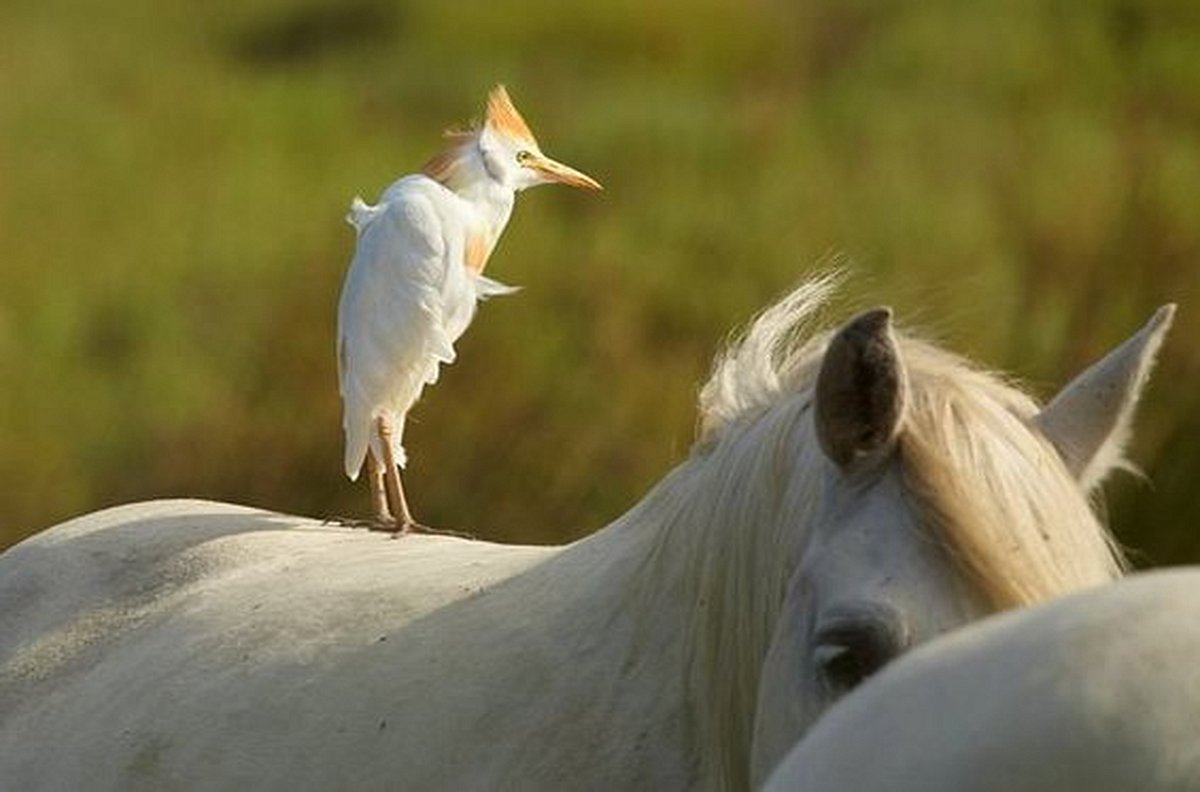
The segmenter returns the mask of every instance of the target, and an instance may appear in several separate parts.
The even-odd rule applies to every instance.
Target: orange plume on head
[[[529,143],[536,147],[537,142],[531,130],[513,104],[504,85],[498,83],[489,94],[486,111],[486,124],[501,133]]]

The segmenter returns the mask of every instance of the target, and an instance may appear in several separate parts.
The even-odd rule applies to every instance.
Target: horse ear
[[[1098,485],[1113,468],[1122,465],[1122,455],[1131,432],[1132,414],[1155,358],[1173,318],[1176,306],[1169,304],[1160,308],[1142,329],[1063,388],[1035,418],[1035,424],[1057,449],[1067,467],[1086,490]]]
[[[892,313],[890,308],[879,308],[867,312],[852,320],[834,335],[827,348],[816,383],[814,417],[818,439],[825,454],[847,473],[872,467],[892,450],[901,424],[907,398],[907,377],[892,330]]]

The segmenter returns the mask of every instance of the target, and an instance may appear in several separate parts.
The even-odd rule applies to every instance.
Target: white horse
[[[628,513],[589,538],[561,548],[502,546],[435,536],[385,536],[237,506],[191,501],[140,503],[85,516],[32,537],[0,556],[0,783],[14,789],[626,789],[745,788],[764,775],[832,701],[905,649],[987,612],[1110,581],[1122,562],[1088,505],[1091,490],[1120,459],[1133,405],[1171,317],[1169,308],[1040,410],[1029,397],[951,354],[894,330],[887,310],[869,311],[834,333],[805,337],[804,329],[834,284],[828,277],[803,285],[765,313],[719,360],[701,395],[700,434],[691,455]]]
[[[895,663],[833,708],[785,759],[766,786],[766,792],[1056,792],[1196,792],[1200,782],[1200,568],[1134,575],[1118,583],[1026,610],[1000,615],[934,640]]]

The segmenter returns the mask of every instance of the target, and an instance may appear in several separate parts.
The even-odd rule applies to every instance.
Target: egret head
[[[464,133],[449,133],[456,143],[424,167],[427,174],[455,189],[462,180],[464,160],[471,156],[481,159],[483,175],[515,191],[543,184],[555,182],[598,191],[602,186],[591,177],[543,154],[532,132],[513,104],[504,86],[498,85],[489,93],[484,124],[480,128]]]
[[[597,190],[603,188],[597,181],[583,173],[543,155],[532,132],[513,104],[504,86],[498,85],[489,93],[485,123],[479,135],[479,147],[490,175],[518,190],[546,183],[556,182],[578,187]]]

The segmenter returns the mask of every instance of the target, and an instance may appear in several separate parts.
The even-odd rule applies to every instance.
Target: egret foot
[[[346,527],[390,534],[395,538],[409,534],[421,534],[453,537],[470,540],[477,540],[476,536],[468,532],[449,529],[439,529],[413,521],[406,526],[400,525],[394,518],[382,519],[376,517],[368,518],[361,518],[333,516],[324,519],[322,523],[326,525],[334,524]]]
[[[392,538],[399,538],[406,535],[416,533],[439,533],[436,530],[410,519],[406,522],[395,518],[387,520],[373,520],[368,527],[370,531],[390,533]]]
[[[395,520],[389,516],[385,519],[377,517],[349,517],[337,515],[327,517],[322,521],[322,525],[336,525],[353,529],[364,529],[369,531],[394,533],[397,529]]]
[[[476,536],[468,532],[449,529],[435,528],[418,522],[412,521],[406,525],[402,525],[396,521],[386,523],[375,520],[371,521],[363,521],[363,525],[372,531],[390,533],[394,539],[411,534],[418,534],[434,536],[446,536],[468,540],[477,540]]]

